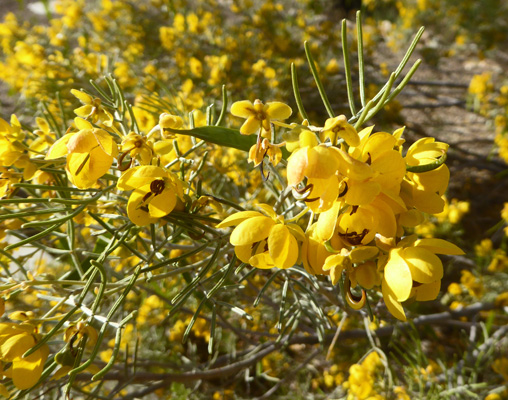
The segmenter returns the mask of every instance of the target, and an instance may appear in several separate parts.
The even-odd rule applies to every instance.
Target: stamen
[[[157,179],[153,181],[152,181],[150,185],[150,190],[154,195],[158,195],[162,193],[165,188],[165,184],[163,179]]]

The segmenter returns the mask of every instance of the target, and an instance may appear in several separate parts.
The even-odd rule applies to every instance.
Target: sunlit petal
[[[235,246],[250,244],[260,241],[268,237],[270,231],[275,224],[275,222],[270,218],[263,216],[258,216],[242,221],[233,231],[230,238],[231,244]]]

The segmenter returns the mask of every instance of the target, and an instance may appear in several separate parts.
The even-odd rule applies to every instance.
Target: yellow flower
[[[486,238],[488,239],[485,239],[481,240],[480,244],[474,246],[475,254],[479,257],[487,257],[493,249],[493,244],[491,240],[491,239]]]
[[[25,135],[16,116],[13,114],[11,117],[10,124],[0,118],[0,166],[4,167],[15,166],[16,168],[23,169],[23,177],[26,181],[32,179],[37,169],[36,165],[31,162],[28,154],[26,146],[23,142]]]
[[[247,119],[240,129],[241,134],[248,135],[255,133],[261,128],[266,132],[271,132],[271,122],[284,120],[290,117],[292,113],[291,108],[286,104],[279,102],[268,102],[265,106],[259,99],[255,99],[254,105],[251,101],[245,100],[236,102],[231,105],[231,113],[235,116]]]
[[[423,239],[415,240],[415,237],[406,237],[397,246],[389,251],[388,257],[383,271],[382,290],[384,301],[390,313],[399,319],[405,321],[406,317],[401,303],[412,297],[419,301],[434,300],[438,295],[443,275],[443,266],[441,261],[435,254],[459,255],[464,254],[462,250],[453,244],[441,239]]]
[[[397,226],[396,215],[405,210],[398,202],[381,192],[376,198],[367,205],[357,206],[352,206],[345,204],[343,200],[337,200],[330,209],[320,214],[318,221],[317,228],[319,237],[324,240],[330,239],[334,234],[339,235],[343,242],[351,246],[356,246],[362,244],[367,244],[373,240],[376,234],[380,234],[385,237],[394,237],[397,232]]]
[[[480,279],[467,270],[461,270],[461,283],[468,291],[470,295],[474,297],[479,298],[483,295],[484,291],[484,287]]]
[[[275,267],[282,269],[290,268],[298,261],[299,255],[298,241],[305,241],[305,236],[301,228],[295,224],[285,224],[283,217],[276,214],[271,207],[265,204],[260,204],[259,207],[265,214],[255,211],[246,211],[233,214],[217,225],[217,229],[237,225],[231,234],[230,241],[235,248],[235,253],[240,260],[257,268],[268,269]]]
[[[87,338],[86,347],[92,347],[96,344],[98,337],[98,333],[96,329],[84,322],[80,322],[70,326],[65,330],[64,337],[65,342],[71,343],[71,348],[73,343],[77,342],[86,336]]]
[[[248,162],[253,162],[255,167],[261,164],[265,156],[268,156],[270,162],[274,167],[279,163],[282,158],[282,153],[280,148],[283,144],[276,145],[272,144],[264,137],[260,144],[256,144],[251,147],[249,151],[249,155]]]
[[[167,113],[162,113],[159,118],[159,128],[160,126],[162,136],[165,137],[174,138],[174,133],[165,130],[169,129],[180,129],[183,125],[183,119],[179,116]],[[167,131],[170,133],[166,135]]]
[[[341,115],[336,117],[327,119],[320,135],[323,142],[324,142],[326,138],[330,138],[332,145],[336,145],[338,138],[342,138],[350,146],[358,146],[360,143],[360,139],[357,132],[355,128],[347,122],[347,118],[343,115]]]
[[[401,183],[406,173],[405,163],[399,151],[395,150],[399,144],[395,135],[380,131],[370,136],[373,126],[360,131],[361,143],[358,147],[349,149],[350,155],[343,151],[339,152],[343,159],[338,171],[346,178],[347,190],[345,194],[345,202],[351,205],[364,205],[369,203],[381,192],[385,193],[392,197],[398,197]]]
[[[325,245],[325,241],[320,239],[316,231],[316,224],[314,224],[305,232],[305,240],[302,244],[301,252],[301,256],[304,267],[310,274],[317,275],[328,275],[330,274],[329,270],[324,271],[323,267],[327,258],[334,254],[329,252]],[[334,235],[330,242],[332,248],[337,251],[344,247],[344,245],[338,235]]]
[[[127,171],[121,176],[117,183],[117,187],[122,190],[134,190],[129,198],[127,206],[127,211],[129,219],[137,225],[142,226],[157,222],[161,218],[169,214],[176,207],[178,198],[183,199],[183,184],[174,174],[159,167],[153,166],[138,166]]]
[[[497,373],[501,375],[505,381],[508,381],[508,358],[504,357],[495,360],[492,364],[492,369]]]
[[[75,122],[78,132],[69,133],[54,143],[48,152],[45,159],[52,160],[67,155],[67,159],[66,170],[71,181],[77,188],[84,189],[92,187],[97,181],[101,177],[109,170],[118,151],[117,145],[109,133],[104,130],[93,128],[92,124],[80,118],[75,118]]]
[[[496,249],[494,252],[492,259],[487,268],[489,272],[501,272],[505,270],[508,266],[508,257],[506,253],[503,249]]]
[[[288,185],[295,187],[307,177],[307,184],[303,192],[308,194],[305,200],[311,210],[315,212],[324,212],[330,208],[339,195],[340,180],[336,175],[341,161],[338,148],[333,147],[329,147],[323,144],[319,145],[315,134],[310,131],[305,130],[300,133],[300,148],[294,151],[292,155],[288,159],[287,172]],[[301,194],[300,190],[296,190],[297,193]]]
[[[326,259],[325,263],[322,267],[324,271],[330,271],[330,275],[332,280],[332,284],[336,285],[343,271],[346,270],[349,279],[354,275],[353,269],[353,264],[362,264],[368,260],[374,258],[379,252],[379,248],[372,246],[358,246],[351,250],[345,247],[342,248],[339,254],[330,255]],[[352,286],[357,286],[357,281],[353,279]]]
[[[421,211],[432,214],[436,214],[443,211],[445,203],[443,196],[448,184],[450,174],[447,166],[443,164],[433,170],[419,173],[407,172],[401,187],[401,196],[408,207],[414,207]],[[430,164],[436,162],[437,159],[444,156],[449,146],[442,142],[435,142],[435,138],[422,138],[409,147],[405,159],[407,166],[417,166]]]
[[[36,122],[39,128],[39,129],[34,131],[34,133],[37,137],[30,145],[30,150],[38,152],[44,151],[48,146],[53,144],[55,140],[54,139],[55,135],[50,129],[49,125],[45,119],[37,117]]]
[[[90,117],[91,122],[99,125],[103,125],[107,127],[112,127],[114,119],[110,112],[105,109],[101,104],[101,100],[81,91],[72,88],[71,93],[80,100],[80,102],[85,105],[74,110],[75,114],[85,119],[89,119]]]
[[[506,204],[505,202],[502,210],[501,213],[501,217],[507,224],[508,222],[508,202]]]
[[[28,324],[0,323],[0,360],[5,363],[12,363],[11,367],[5,371],[0,371],[3,375],[11,378],[17,389],[24,390],[33,387],[39,379],[42,373],[45,362],[49,354],[49,347],[44,345],[29,356],[22,358],[23,354],[31,348],[37,343],[34,326]]]
[[[122,154],[119,158],[119,164],[121,164],[123,159],[128,153],[131,158],[129,165],[136,156],[139,156],[140,163],[144,165],[149,164],[152,160],[155,155],[151,142],[147,141],[147,137],[134,133],[136,132],[131,132],[123,138],[121,145],[121,150]]]

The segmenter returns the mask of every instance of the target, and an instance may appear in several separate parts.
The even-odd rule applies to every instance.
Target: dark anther
[[[307,203],[313,202],[319,199],[319,197],[315,197],[317,198],[306,198],[302,200]]]
[[[152,192],[150,192],[146,193],[143,197],[141,204],[140,202],[140,207],[141,207],[143,203],[147,201],[152,195]]]
[[[372,154],[368,153],[368,159],[366,160],[366,164],[371,165],[372,160],[371,159],[371,155]]]
[[[351,210],[350,215],[352,215],[356,213],[359,207],[358,205],[354,205],[356,206],[352,206],[352,212]]]
[[[74,344],[75,342],[78,338],[78,332],[77,332],[73,334],[69,343],[70,347],[70,351],[73,356],[76,356],[77,354],[77,349],[74,348]]]
[[[263,179],[263,181],[267,181],[270,175],[270,171],[269,170],[266,176],[266,178],[264,174],[263,163],[262,161],[259,165],[261,174]]]
[[[343,192],[340,192],[338,196],[339,198],[343,196],[347,193],[348,189],[348,187],[347,182],[344,182],[345,187],[344,188],[342,191]]]
[[[299,189],[297,188],[293,189],[298,193],[302,195],[308,191],[312,191],[313,187],[313,184],[308,184],[303,188]]]
[[[122,172],[127,170],[128,169],[129,169],[132,164],[132,157],[129,161],[125,166],[122,166],[124,159],[130,152],[130,150],[128,150],[121,154],[118,159],[118,170],[122,171]]]
[[[369,230],[365,228],[359,235],[357,232],[353,232],[349,233],[347,232],[344,234],[339,233],[339,236],[343,239],[347,241],[350,245],[356,246],[361,244],[364,237],[368,234]]]
[[[165,188],[165,184],[163,179],[159,179],[152,181],[150,185],[150,190],[152,194],[157,195],[161,194]]]

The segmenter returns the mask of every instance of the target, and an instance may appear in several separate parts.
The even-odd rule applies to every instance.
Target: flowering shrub
[[[505,285],[494,275],[505,273],[506,253],[485,241],[477,249],[475,269],[460,269],[457,282],[450,282],[451,271],[463,259],[464,251],[451,241],[461,236],[449,234],[469,210],[467,203],[445,198],[451,174],[445,163],[450,145],[429,136],[406,143],[403,126],[389,127],[371,122],[405,87],[421,63],[419,59],[404,73],[423,31],[419,30],[399,64],[379,87],[368,85],[372,66],[363,57],[372,51],[377,24],[369,20],[363,26],[358,12],[354,39],[345,20],[337,31],[312,8],[323,6],[320,2],[296,2],[288,12],[283,5],[269,0],[264,2],[102,1],[93,2],[58,0],[47,24],[32,26],[9,13],[0,27],[2,49],[0,78],[25,101],[27,109],[0,120],[0,305],[10,321],[0,322],[0,393],[6,397],[43,396],[45,392],[68,398],[192,398],[240,398],[286,396],[300,386],[317,398],[331,392],[348,399],[408,399],[427,389],[437,396],[454,377],[443,379],[447,366],[426,357],[416,327],[454,322],[492,310],[482,343],[472,336],[458,344],[480,363],[491,366],[490,381],[493,385],[506,376],[506,357],[481,348],[491,346],[489,333],[502,340],[502,309],[507,303]],[[490,89],[487,78],[477,78],[469,92],[483,104]],[[340,70],[334,54],[342,50],[345,78],[341,84],[331,77]],[[471,373],[467,384],[475,391],[479,375]],[[481,394],[492,396],[502,391],[480,386]],[[450,394],[460,393],[459,379]],[[393,334],[390,344],[379,340]],[[320,357],[328,346],[328,359]]]

